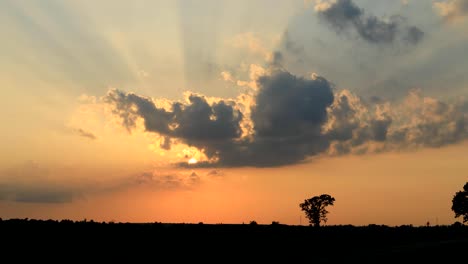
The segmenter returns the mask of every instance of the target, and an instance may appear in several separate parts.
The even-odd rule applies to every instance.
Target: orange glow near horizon
[[[336,198],[335,205],[329,208],[328,225],[338,225],[342,224],[363,225],[373,224],[398,225],[411,224],[417,226],[423,225],[427,222],[443,224],[451,224],[456,221],[451,210],[451,199],[455,192],[461,189],[466,179],[467,164],[463,154],[468,146],[468,141],[461,145],[406,153],[388,153],[376,155],[350,156],[318,159],[310,163],[277,168],[244,168],[222,169],[215,175],[208,170],[196,169],[180,169],[180,173],[193,171],[202,179],[197,184],[186,187],[171,185],[164,186],[138,185],[110,192],[87,195],[85,199],[78,197],[71,203],[49,204],[37,204],[0,202],[0,210],[3,218],[16,217],[22,218],[61,219],[68,218],[76,220],[91,219],[98,221],[160,222],[211,223],[247,223],[254,220],[261,224],[270,224],[273,220],[285,224],[297,225],[302,216],[302,224],[306,224],[304,216],[298,205],[306,198],[324,193],[329,194]],[[429,171],[427,164],[432,164]]]

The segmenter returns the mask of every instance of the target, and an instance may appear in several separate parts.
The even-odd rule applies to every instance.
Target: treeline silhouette
[[[106,261],[128,259],[133,263],[149,259],[153,261],[169,258],[165,263],[186,260],[211,260],[223,263],[233,261],[250,262],[250,260],[286,259],[290,262],[296,259],[307,260],[311,263],[329,263],[356,260],[360,263],[402,263],[428,261],[432,263],[436,260],[446,263],[450,260],[466,260],[468,245],[468,227],[458,222],[449,226],[416,227],[407,225],[393,227],[382,225],[354,226],[350,225],[326,226],[319,227],[284,225],[277,222],[267,225],[257,224],[254,220],[248,224],[234,224],[144,223],[125,223],[61,220],[11,219],[0,221],[0,232],[2,240],[2,254],[7,255],[18,250],[29,254],[14,254],[16,262],[27,261],[33,252],[38,252],[35,258],[57,258],[62,261],[68,258],[90,262],[98,256]],[[68,257],[61,259],[62,254]]]

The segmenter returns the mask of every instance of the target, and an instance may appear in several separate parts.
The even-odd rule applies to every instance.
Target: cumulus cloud
[[[255,64],[250,64],[249,69],[249,80],[247,81],[238,80],[237,83],[238,86],[252,88],[250,89],[257,90],[258,88],[257,83],[257,79],[261,76],[268,74],[268,70],[259,65]],[[278,62],[278,58],[277,57],[276,62]]]
[[[463,100],[447,103],[433,98],[425,97],[418,91],[413,91],[401,102],[389,102],[376,97],[365,100],[347,90],[335,91],[332,83],[323,77],[313,74],[308,78],[296,76],[283,69],[273,69],[256,78],[256,91],[251,96],[247,96],[251,101],[246,104],[241,94],[236,100],[209,100],[203,96],[190,94],[186,103],[172,102],[169,108],[158,107],[153,99],[112,89],[105,98],[106,102],[112,105],[115,113],[121,117],[123,125],[127,127],[135,126],[137,120],[142,120],[146,131],[158,133],[163,136],[194,147],[202,152],[208,158],[193,164],[181,161],[178,165],[186,167],[237,167],[242,166],[265,167],[280,166],[299,163],[318,155],[331,155],[358,154],[419,148],[424,147],[438,147],[459,142],[468,138],[468,102]],[[242,126],[243,122],[249,124],[247,130]]]
[[[326,120],[327,114],[326,109],[333,101],[333,94],[331,90],[331,85],[324,77],[318,77],[315,79],[307,79],[295,76],[285,71],[281,71],[271,76],[263,76],[258,79],[260,90],[256,97],[256,104],[252,111],[252,119],[255,125],[256,136],[261,137],[296,137],[305,132],[315,136],[321,125]]]
[[[333,101],[332,84],[322,77],[308,79],[295,76],[286,71],[279,70],[257,77],[256,82],[257,92],[253,98],[254,102],[246,110],[248,116],[244,115],[239,109],[238,103],[231,101],[221,101],[209,103],[203,96],[190,94],[187,103],[173,102],[170,109],[158,108],[152,99],[112,89],[103,100],[112,105],[115,113],[121,117],[123,125],[128,128],[135,127],[138,118],[142,118],[146,131],[155,132],[165,136],[176,138],[186,144],[202,149],[204,153],[212,162],[199,162],[196,166],[276,166],[299,162],[308,156],[317,154],[327,148],[327,142],[322,140],[320,131],[327,118],[327,108]],[[249,118],[253,126],[250,133],[242,133],[241,124],[244,118]]]
[[[468,14],[468,0],[449,0],[445,1],[438,1],[433,3],[433,5],[436,10],[442,17],[450,21],[452,21],[461,17],[467,16]]]
[[[212,103],[208,103],[205,97],[195,94],[189,94],[187,103],[173,102],[170,109],[156,106],[154,102],[151,98],[142,97],[132,93],[125,93],[115,89],[111,89],[104,100],[114,106],[114,112],[122,118],[123,124],[126,128],[130,129],[136,126],[136,121],[139,117],[143,118],[145,129],[151,132],[156,132],[162,135],[184,139],[190,142],[206,141],[227,140],[238,138],[241,134],[240,122],[242,121],[243,115],[235,106],[235,102],[231,101],[221,101]]]
[[[341,91],[334,103],[329,109],[329,120],[324,129],[330,141],[329,154],[336,155],[351,153],[359,154],[364,153],[411,149],[425,147],[439,147],[468,139],[468,102],[464,100],[451,103],[445,103],[436,99],[422,96],[418,90],[411,92],[401,103],[394,103],[372,100],[367,102],[347,91]]]
[[[424,32],[417,27],[407,25],[407,19],[399,15],[392,16],[388,19],[379,18],[373,15],[367,15],[363,9],[359,7],[351,0],[342,0],[328,1],[320,0],[315,2],[315,10],[321,19],[326,22],[338,33],[344,32],[350,29],[355,30],[360,37],[366,41],[373,44],[387,44],[396,42],[397,40],[405,43],[416,44],[422,40],[424,36]]]

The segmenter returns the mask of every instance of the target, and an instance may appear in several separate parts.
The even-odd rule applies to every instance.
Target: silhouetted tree
[[[328,212],[325,208],[330,205],[334,205],[335,198],[327,194],[321,194],[323,195],[313,197],[304,201],[304,202],[300,204],[301,209],[305,212],[306,216],[309,220],[309,224],[319,227],[321,222],[327,222],[327,216]]]
[[[455,218],[462,216],[463,216],[463,223],[468,222],[468,181],[464,186],[462,191],[457,192],[454,196],[452,202],[452,208],[450,208],[454,211],[455,215]]]

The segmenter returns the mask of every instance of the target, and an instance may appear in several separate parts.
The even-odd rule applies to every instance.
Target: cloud
[[[220,176],[221,174],[216,175],[208,173],[201,176],[196,172],[190,171],[159,169],[148,170],[141,173],[131,174],[125,173],[121,174],[107,170],[104,172],[89,171],[83,172],[76,168],[61,168],[55,167],[45,168],[34,162],[30,161],[7,169],[0,170],[0,201],[5,201],[25,203],[38,203],[49,204],[70,203],[91,195],[99,195],[124,191],[133,188],[144,187],[154,191],[167,190],[186,190],[191,189],[201,184],[210,177]],[[107,178],[101,173],[111,174],[113,178]],[[83,175],[91,176],[93,177],[87,178]]]
[[[213,170],[209,171],[206,175],[212,177],[220,177],[224,175],[224,173],[222,171],[218,170]]]
[[[244,112],[249,112],[249,116],[245,115],[239,110],[240,104],[233,101],[221,101],[208,103],[205,97],[198,95],[190,94],[186,103],[173,102],[170,110],[157,107],[152,99],[112,89],[103,100],[112,105],[115,113],[121,117],[123,125],[129,129],[136,126],[137,119],[142,118],[145,130],[178,139],[190,146],[194,146],[204,151],[210,162],[198,162],[196,166],[277,166],[299,162],[308,156],[317,154],[327,148],[327,142],[322,140],[320,132],[321,126],[327,119],[327,108],[333,101],[332,85],[324,78],[307,79],[295,76],[285,71],[279,70],[257,77],[256,84],[258,90],[254,98],[254,103]],[[249,117],[253,125],[252,133],[242,134],[241,122]],[[186,162],[179,165],[189,166]]]
[[[256,90],[258,89],[257,82],[257,80],[259,77],[267,74],[268,70],[259,65],[255,64],[250,64],[249,69],[249,76],[250,80],[246,81],[238,80],[237,83],[238,86],[252,88],[250,89]],[[278,62],[278,57],[274,61]]]
[[[188,95],[187,102],[183,103],[178,102],[174,102],[170,105],[170,109],[156,106],[154,102],[151,98],[144,97],[131,93],[126,93],[112,88],[104,99],[108,103],[114,106],[114,112],[122,118],[123,124],[129,130],[135,127],[137,118],[143,118],[145,129],[150,132],[156,132],[164,136],[179,138],[195,145],[200,145],[198,143],[207,141],[230,140],[241,137],[241,130],[240,123],[243,119],[243,115],[236,107],[234,101],[226,101],[222,100],[218,102],[208,103],[205,97],[193,93]]]
[[[136,176],[135,181],[137,185],[149,186],[155,189],[164,190],[185,189],[189,189],[193,187],[202,183],[202,178],[195,172],[186,173],[176,172],[164,172],[153,171],[142,173]]]
[[[93,140],[97,139],[97,137],[92,133],[88,131],[86,131],[80,128],[76,128],[78,129],[73,129],[73,132],[79,136]]]
[[[170,137],[163,137],[161,144],[160,142],[160,147],[165,150],[170,150],[171,148],[171,143],[172,145]]]
[[[452,21],[468,15],[468,0],[448,0],[443,2],[437,1],[439,2],[434,2],[433,5],[436,10],[442,17],[449,21]]]
[[[360,154],[365,153],[412,149],[424,147],[439,147],[459,142],[468,138],[468,102],[464,100],[448,103],[432,98],[422,96],[419,90],[412,91],[401,103],[392,103],[379,100],[366,102],[348,91],[341,91],[329,111],[329,119],[325,131],[330,141],[329,153],[333,155],[352,153]]]
[[[220,74],[222,79],[227,82],[231,82],[233,83],[235,82],[233,77],[231,73],[227,71],[222,71]]]
[[[26,203],[68,203],[72,201],[76,194],[68,190],[56,189],[44,188],[40,188],[29,186],[5,185],[0,185],[0,199],[5,200]]]
[[[425,147],[439,147],[459,142],[468,138],[468,102],[461,99],[455,102],[443,102],[434,98],[425,97],[418,91],[413,91],[401,102],[391,102],[375,97],[366,100],[348,90],[334,91],[334,85],[323,77],[313,74],[308,78],[296,76],[283,69],[270,69],[260,76],[256,76],[256,91],[249,97],[252,101],[245,105],[241,95],[235,100],[212,100],[200,95],[189,94],[187,103],[172,102],[169,108],[157,107],[153,99],[115,90],[111,90],[104,100],[114,107],[114,112],[120,116],[124,126],[131,127],[140,119],[145,125],[146,131],[158,133],[166,137],[195,148],[202,152],[207,158],[190,165],[185,161],[177,164],[183,167],[272,167],[300,163],[318,155],[336,155],[374,153],[378,152],[415,149]],[[245,121],[251,129],[244,130],[241,125]],[[169,184],[175,184],[172,176],[167,178]]]
[[[19,166],[6,170],[0,171],[0,200],[4,200],[27,203],[65,203],[70,202],[75,198],[81,196],[79,189],[70,188],[49,179],[49,170],[39,167],[35,162],[27,162]]]
[[[305,60],[308,60],[304,45],[300,43],[295,39],[293,37],[287,29],[281,36],[279,45],[278,50],[272,53],[272,57],[270,60],[271,65],[274,66],[281,67],[292,59],[296,63],[303,64]]]
[[[263,76],[258,79],[260,90],[256,97],[256,105],[252,110],[252,119],[255,125],[256,136],[261,137],[295,137],[306,131],[307,133],[316,134],[322,123],[326,121],[327,114],[326,109],[333,101],[333,94],[331,90],[331,85],[324,77],[318,77],[315,79],[307,79],[295,76],[286,71],[280,71],[271,76]]]
[[[267,58],[271,57],[271,53],[265,46],[265,45],[261,39],[252,32],[245,32],[247,33],[242,33],[235,36],[230,41],[231,45],[236,48],[239,48],[248,50],[251,54],[258,55],[264,58],[265,59],[269,59]]]
[[[376,44],[388,44],[393,43],[398,40],[410,44],[417,44],[424,38],[424,32],[420,29],[414,26],[408,26],[404,17],[395,15],[385,20],[372,15],[366,15],[364,10],[359,7],[351,0],[321,1],[316,1],[314,9],[322,20],[328,23],[337,33],[341,33],[353,28],[360,37],[369,43]]]

